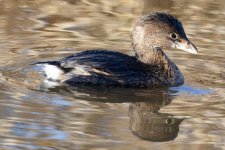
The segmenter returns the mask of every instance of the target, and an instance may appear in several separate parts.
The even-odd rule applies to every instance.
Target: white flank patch
[[[62,75],[64,74],[63,70],[62,70],[58,67],[54,65],[46,64],[39,64],[37,65],[41,67],[41,71],[46,75],[47,79],[54,81],[60,81],[62,79]]]
[[[51,65],[46,64],[44,67],[44,70],[43,70],[45,73],[48,79],[55,80],[55,81],[60,80],[61,76],[64,72],[59,68],[57,66]]]
[[[45,79],[42,85],[42,88],[53,88],[57,86],[60,86],[60,84],[61,83],[52,81],[46,80]]]

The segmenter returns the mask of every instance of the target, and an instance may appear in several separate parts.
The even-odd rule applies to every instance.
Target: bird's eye
[[[170,118],[166,119],[165,123],[169,125],[170,125],[174,124],[175,120],[173,118]]]
[[[171,33],[170,34],[170,38],[174,39],[172,40],[177,40],[178,39],[178,35],[174,32],[173,32]]]

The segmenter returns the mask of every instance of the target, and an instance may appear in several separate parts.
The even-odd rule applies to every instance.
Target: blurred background
[[[44,149],[48,150],[59,149],[161,149],[189,149],[199,150],[224,149],[225,137],[225,97],[224,93],[225,87],[225,51],[225,0],[214,1],[200,0],[166,0],[115,0],[111,1],[99,0],[38,0],[34,1],[26,0],[0,0],[0,121],[0,149],[14,150],[21,149]],[[195,44],[199,51],[199,55],[192,55],[179,50],[169,49],[165,50],[169,57],[178,65],[185,77],[185,84],[179,87],[167,89],[116,89],[112,88],[106,89],[81,87],[73,89],[62,89],[51,92],[42,92],[28,88],[27,81],[37,79],[32,76],[28,78],[24,73],[17,70],[37,61],[55,60],[74,53],[89,49],[107,49],[133,55],[130,36],[134,25],[139,17],[152,11],[165,11],[175,16],[182,22],[188,38]],[[34,81],[28,82],[33,88]]]

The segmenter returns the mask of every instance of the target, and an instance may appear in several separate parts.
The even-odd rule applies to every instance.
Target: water
[[[159,1],[148,0],[136,1],[115,0],[111,1],[76,0],[52,0],[46,1],[38,0],[34,1],[22,0],[18,1],[8,0],[0,0],[0,7],[0,99],[0,149],[14,150],[37,149],[47,150],[64,149],[189,149],[219,150],[225,149],[225,96],[224,92],[225,88],[225,51],[225,0],[212,1],[200,0],[193,1],[187,0],[181,2],[177,0]],[[165,50],[170,58],[179,66],[185,77],[185,84],[179,87],[164,89],[135,89],[79,87],[73,88],[63,88],[39,92],[33,88],[39,83],[29,81],[26,75],[19,69],[37,61],[54,60],[87,49],[103,48],[118,51],[132,55],[130,40],[130,33],[135,22],[142,14],[157,10],[167,11],[177,16],[183,23],[186,32],[191,41],[197,46],[200,52],[198,55],[193,55],[177,50]]]

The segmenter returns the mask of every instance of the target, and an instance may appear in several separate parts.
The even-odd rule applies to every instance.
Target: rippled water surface
[[[186,0],[182,1],[176,0],[159,1],[149,0],[121,0],[107,1],[101,0],[97,1],[91,0],[38,0],[34,1],[24,0],[0,0],[0,113],[0,149],[14,150],[37,149],[47,150],[60,149],[159,149],[184,149],[209,150],[214,149],[218,150],[225,149],[225,58],[225,0],[210,1],[202,0]],[[166,50],[167,54],[181,69],[185,77],[185,84],[181,86],[167,89],[134,89],[91,87],[62,88],[48,91],[39,91],[32,88],[36,83],[30,79],[36,79],[35,76],[27,76],[19,70],[37,61],[54,60],[87,49],[109,49],[133,55],[130,39],[130,33],[135,22],[142,14],[157,10],[170,12],[182,21],[186,32],[191,41],[199,48],[199,55],[193,55],[177,50]]]

